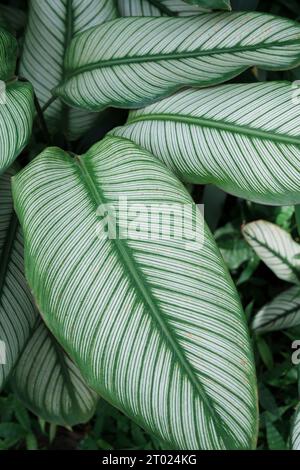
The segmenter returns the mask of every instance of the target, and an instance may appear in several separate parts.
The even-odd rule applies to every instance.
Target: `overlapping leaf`
[[[258,221],[249,223],[244,226],[243,233],[247,241],[266,265],[275,273],[277,277],[285,281],[296,283],[299,283],[300,277],[300,262],[299,258],[300,252],[300,245],[298,244],[292,239],[290,234],[276,225],[266,221],[260,220]]]
[[[0,340],[5,344],[5,360],[6,364],[0,364],[0,389],[1,389],[16,363],[21,352],[29,338],[38,317],[24,276],[23,255],[23,240],[20,228],[15,214],[13,210],[13,203],[11,193],[11,176],[15,173],[15,169],[11,169],[0,177],[0,287]]]
[[[14,179],[14,198],[18,214],[25,232],[26,244],[25,253],[26,275],[48,326],[77,364],[92,388],[170,446],[182,449],[249,448],[254,446],[256,435],[256,387],[247,330],[238,296],[210,233],[204,227],[204,245],[195,241],[192,248],[186,241],[193,239],[193,227],[203,226],[202,214],[194,210],[195,218],[187,215],[185,221],[187,232],[180,233],[180,224],[175,224],[173,237],[159,236],[159,226],[154,221],[149,228],[146,222],[151,210],[171,205],[176,214],[187,206],[195,209],[189,195],[184,188],[159,161],[126,139],[107,137],[83,156],[74,159],[58,148],[47,149]],[[144,227],[144,236],[104,236],[100,229],[106,228],[98,214],[109,212],[108,222],[115,219],[107,209],[118,206],[120,198],[129,205],[128,223],[137,223],[133,212],[139,210],[138,226]],[[117,218],[117,228],[125,227]]]
[[[54,92],[66,102],[77,107],[95,110],[99,110],[109,106],[132,108],[146,105],[186,85],[206,86],[226,81],[253,65],[278,70],[295,67],[300,61],[300,25],[290,20],[254,12],[237,13],[210,13],[188,18],[122,18],[86,31],[73,39],[66,53],[65,66],[65,78]]]
[[[32,86],[28,83],[19,82],[15,82],[0,90],[0,100],[4,101],[0,105],[0,174],[4,172],[13,162],[27,144],[30,138],[31,134],[34,115],[34,102]]]
[[[259,333],[267,332],[285,329],[300,325],[300,286],[295,286],[277,296],[268,304],[258,311],[252,323],[252,328]]]
[[[51,91],[64,77],[65,72],[63,64],[66,48],[72,37],[89,28],[103,23],[116,17],[116,9],[113,0],[41,0],[30,0],[29,19],[21,61],[20,70],[21,75],[27,78],[34,86],[40,104],[44,105],[52,96]],[[49,107],[45,113],[50,129],[64,131],[72,139],[76,138],[87,129],[96,118],[95,114],[87,113],[77,109],[71,109],[58,100]],[[98,50],[101,46],[97,45]]]
[[[18,48],[16,39],[9,32],[2,28],[0,28],[0,80],[6,81],[11,80],[14,76],[17,54],[17,48]]]
[[[194,5],[198,5],[202,7],[214,9],[222,9],[229,10],[231,9],[230,0],[183,0],[187,3]]]
[[[16,396],[33,412],[49,422],[65,426],[71,426],[88,421],[94,413],[97,400],[97,396],[85,383],[78,369],[62,349],[40,320],[23,352],[13,373],[11,382]]]
[[[300,450],[300,406],[299,406],[296,412],[295,417],[293,424],[291,439],[292,445],[293,450]]]
[[[203,184],[212,183],[232,194],[254,201],[266,204],[289,205],[300,202],[300,107],[294,104],[294,88],[287,82],[268,82],[270,83],[233,84],[200,90],[186,90],[147,107],[130,113],[127,125],[114,131],[114,134],[131,139],[157,156],[184,181]]]
[[[145,16],[143,17],[152,16],[191,16],[203,13],[209,11],[209,9],[200,7],[196,5],[189,5],[184,2],[184,0],[162,0],[158,2],[153,3],[149,0],[118,0],[118,9],[121,15],[125,17],[132,16]]]

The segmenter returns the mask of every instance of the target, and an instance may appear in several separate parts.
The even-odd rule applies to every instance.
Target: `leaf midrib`
[[[297,44],[296,40],[290,40],[286,41],[279,41],[245,46],[237,46],[229,48],[218,48],[207,50],[199,50],[199,49],[191,51],[176,52],[165,54],[153,54],[125,57],[114,58],[106,60],[100,60],[78,67],[74,70],[66,70],[65,80],[67,80],[82,73],[96,70],[97,69],[120,65],[124,65],[137,63],[152,62],[175,60],[198,57],[203,57],[221,54],[256,51],[262,49],[277,47],[283,47]],[[237,68],[241,65],[237,64]]]
[[[281,320],[300,311],[300,304],[297,305],[292,307],[280,314],[273,318],[260,323],[258,327],[253,329],[258,331],[262,328],[266,326],[271,325],[275,323],[279,320]]]
[[[249,126],[231,123],[221,120],[210,118],[206,118],[193,116],[172,114],[165,113],[161,114],[152,114],[137,116],[129,119],[126,124],[129,125],[143,121],[164,121],[178,122],[182,124],[186,124],[215,129],[229,132],[259,139],[294,145],[300,145],[300,137],[296,137],[272,131],[264,130]]]
[[[290,269],[295,276],[298,282],[300,282],[300,273],[294,265],[292,265],[290,261],[285,257],[265,243],[261,241],[253,235],[251,235],[245,231],[245,235],[253,241],[255,242],[261,247],[265,249],[270,252],[273,256],[277,257],[284,264]]]
[[[129,246],[124,247],[126,240],[115,238],[111,240],[115,244],[123,264],[127,271],[130,275],[134,288],[138,287],[141,295],[148,307],[148,310],[155,322],[163,332],[165,337],[172,352],[175,356],[180,366],[196,390],[198,394],[209,411],[214,423],[216,429],[218,429],[224,444],[230,448],[234,448],[234,440],[226,424],[213,407],[203,387],[195,373],[185,357],[181,347],[173,336],[171,328],[164,319],[163,315],[149,291],[146,285],[143,274],[136,264],[132,255]],[[81,178],[97,208],[102,204],[108,204],[101,190],[95,184],[85,164],[83,157],[77,156],[75,161],[79,169]]]

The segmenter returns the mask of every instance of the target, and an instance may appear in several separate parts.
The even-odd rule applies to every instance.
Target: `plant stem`
[[[48,145],[51,146],[51,137],[49,132],[47,126],[44,116],[43,111],[41,107],[37,97],[35,93],[34,94],[34,102],[40,127],[43,134],[45,140]]]
[[[295,205],[295,213],[297,228],[299,236],[300,236],[300,205]]]
[[[58,97],[57,96],[53,96],[44,104],[45,105],[41,108],[44,113],[52,103],[56,101]]]

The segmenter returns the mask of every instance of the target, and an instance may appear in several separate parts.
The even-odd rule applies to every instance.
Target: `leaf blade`
[[[131,111],[126,125],[114,130],[112,134],[130,139],[149,151],[165,163],[182,181],[201,184],[214,184],[229,193],[259,203],[275,205],[292,205],[300,201],[299,151],[299,113],[293,101],[294,91],[292,85],[286,82],[270,82],[249,84],[233,84],[200,90],[185,90],[143,109]]]
[[[295,67],[300,62],[300,49],[299,45],[300,29],[297,23],[256,12],[212,13],[186,18],[149,17],[145,18],[124,18],[110,22],[85,32],[73,39],[66,54],[65,63],[66,77],[53,92],[68,104],[85,109],[100,110],[109,106],[131,108],[144,106],[185,86],[207,86],[220,83],[234,77],[254,64],[269,69],[283,69]],[[101,50],[96,46],[100,43],[109,45]],[[247,28],[240,28],[247,23]]]
[[[205,249],[191,253],[185,249],[185,240],[150,242],[131,239],[101,240],[97,237],[97,209],[99,202],[114,203],[121,196],[127,196],[131,203],[176,202],[182,204],[191,202],[190,196],[171,174],[153,157],[125,139],[107,137],[75,162],[60,149],[48,149],[14,179],[14,194],[16,206],[26,236],[26,274],[47,325],[76,362],[91,387],[145,428],[176,448],[240,448],[253,447],[256,436],[256,391],[252,356],[247,330],[236,291],[209,232],[205,228]],[[44,204],[53,190],[57,197],[51,203],[51,223],[64,225],[53,237],[39,217],[48,217],[50,206],[45,205],[42,212],[38,207],[40,203]],[[57,185],[69,189],[78,202],[77,209],[61,213],[62,206]],[[47,199],[43,184],[30,196],[28,183],[40,178],[41,171],[47,178]],[[80,267],[80,276],[64,278],[62,267],[70,262],[75,270]],[[41,244],[36,245],[35,236],[43,237],[44,254]],[[215,302],[217,297],[227,302],[224,308]],[[43,230],[35,231],[36,215]],[[72,219],[81,230],[77,231],[69,226]],[[50,285],[55,297],[44,295]],[[146,185],[141,186],[145,173],[150,175]],[[223,326],[221,345],[217,346],[220,336],[220,321]],[[231,386],[219,372],[223,367]],[[222,354],[213,354],[214,346],[222,349]],[[68,247],[63,245],[61,236],[67,241]],[[228,320],[224,331],[224,314]],[[202,270],[207,270],[204,283]],[[177,291],[180,281],[182,294]],[[53,171],[61,175],[53,178]],[[34,256],[35,266],[29,261]],[[184,311],[189,311],[189,317],[184,316]],[[71,310],[64,310],[69,303]],[[209,269],[204,266],[210,260]]]

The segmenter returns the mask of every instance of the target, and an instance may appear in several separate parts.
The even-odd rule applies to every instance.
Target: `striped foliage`
[[[16,363],[20,354],[26,343],[37,319],[37,312],[33,304],[30,293],[24,276],[23,255],[23,239],[18,221],[13,209],[13,203],[11,193],[11,176],[16,172],[12,168],[0,177],[0,292],[0,341],[5,343],[6,356],[5,360],[6,364],[0,364],[0,389],[1,389]]]
[[[300,25],[290,20],[254,12],[239,12],[237,13],[210,13],[188,18],[122,18],[86,31],[73,39],[66,53],[65,66],[65,78],[55,91],[66,103],[91,110],[100,110],[108,106],[131,108],[144,106],[186,85],[206,86],[226,81],[253,65],[273,70],[278,70],[295,67],[300,61]]]
[[[203,8],[196,5],[189,5],[182,0],[162,0],[158,2],[153,3],[149,0],[118,0],[118,8],[120,15],[124,17],[137,16],[142,16],[146,17],[151,16],[191,16],[204,13],[209,11],[209,9]]]
[[[4,81],[11,80],[14,76],[16,63],[17,53],[17,42],[13,35],[6,30],[0,27],[0,80]]]
[[[285,329],[300,325],[300,286],[295,286],[277,296],[268,304],[261,308],[254,318],[251,328],[259,333],[261,333]]]
[[[2,89],[0,99],[5,96],[5,104],[0,104],[0,155],[0,174],[4,172],[12,163],[20,153],[29,141],[31,134],[34,115],[34,102],[32,86],[29,83],[15,82],[6,87],[5,94]]]
[[[88,421],[94,413],[97,400],[97,396],[85,383],[78,369],[62,349],[54,338],[49,332],[42,321],[39,321],[23,352],[13,373],[11,383],[16,396],[22,401],[25,406],[40,417],[49,422],[64,426],[71,426]]]
[[[300,245],[293,240],[289,233],[276,225],[266,221],[260,220],[246,224],[243,228],[243,233],[246,240],[252,247],[262,261],[275,273],[278,278],[288,282],[299,283],[300,277]]]
[[[188,89],[143,109],[131,112],[126,126],[114,130],[114,134],[131,139],[151,152],[164,162],[182,181],[202,184],[211,183],[232,194],[260,203],[279,205],[290,205],[300,202],[300,174],[298,170],[300,162],[300,107],[293,101],[295,89],[287,82],[268,82],[270,83],[233,84],[200,90]]]
[[[300,450],[300,406],[298,406],[295,416],[292,429],[291,437],[292,449],[295,450]]]
[[[222,9],[229,10],[231,9],[230,0],[184,0],[186,3],[194,5],[198,5],[202,7],[214,9]]]
[[[20,67],[20,74],[28,79],[34,86],[40,104],[44,105],[52,96],[52,91],[65,76],[64,64],[64,57],[66,48],[73,37],[89,28],[100,24],[116,17],[116,9],[113,0],[31,0],[30,4],[28,24]],[[97,117],[95,114],[89,113],[76,109],[71,109],[58,100],[47,109],[45,115],[51,130],[56,131],[62,131],[71,139],[75,139],[88,129]]]
[[[152,219],[151,228],[147,224],[150,209],[165,204],[177,212],[187,207],[196,209],[188,193],[164,165],[148,153],[126,139],[107,137],[82,156],[74,159],[60,149],[50,147],[14,178],[13,189],[16,209],[24,229],[26,242],[25,253],[26,275],[47,325],[77,364],[92,388],[169,446],[179,449],[249,448],[255,446],[257,418],[255,376],[247,329],[237,293],[209,231],[204,226],[204,243],[195,241],[192,247],[186,241],[192,238],[192,223],[203,230],[203,216],[195,209],[192,216],[185,215],[185,235],[180,233],[180,223],[174,225],[175,237],[159,237],[159,223]],[[145,237],[126,236],[106,237],[100,229],[106,226],[100,215],[113,206],[120,215],[116,226],[124,229],[122,218],[127,216],[117,208],[121,196],[129,206],[128,215],[130,223],[136,223],[134,212],[138,206],[139,223]],[[108,221],[115,219],[110,211]]]

